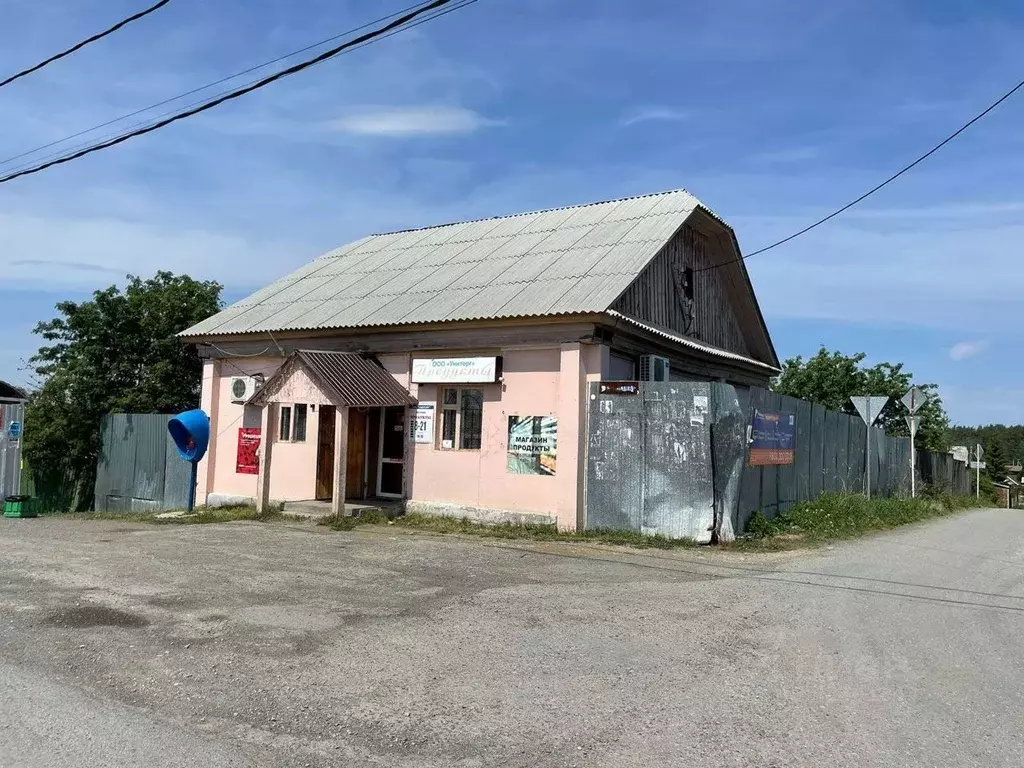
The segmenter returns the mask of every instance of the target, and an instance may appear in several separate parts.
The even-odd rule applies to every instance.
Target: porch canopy
[[[342,514],[345,508],[349,408],[407,407],[417,402],[377,361],[357,353],[299,350],[292,354],[281,367],[246,404],[263,408],[262,427],[263,439],[260,450],[257,507],[260,511],[268,509],[270,502],[270,480],[274,440],[270,437],[276,433],[277,409],[266,406],[277,403],[300,402],[335,406],[335,438],[333,466],[332,509],[335,514]]]
[[[415,399],[379,363],[357,353],[299,350],[293,354],[250,400],[249,404],[261,407],[274,402],[280,402],[279,395],[285,386],[299,370],[304,372],[330,403],[339,408],[355,407],[359,408],[415,405]]]

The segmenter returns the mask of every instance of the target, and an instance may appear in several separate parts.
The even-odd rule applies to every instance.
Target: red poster
[[[261,428],[238,428],[238,438],[236,468],[236,473],[245,474],[259,474],[259,459],[258,452],[261,442]]]

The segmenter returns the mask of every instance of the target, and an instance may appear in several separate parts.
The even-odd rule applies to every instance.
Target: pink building
[[[586,398],[590,382],[697,378],[764,387],[779,365],[731,228],[687,192],[675,192],[372,236],[335,250],[182,333],[205,357],[202,406],[211,416],[212,445],[200,470],[199,503],[329,501],[341,510],[345,500],[403,499],[407,510],[496,520],[550,521],[568,530],[585,525]]]

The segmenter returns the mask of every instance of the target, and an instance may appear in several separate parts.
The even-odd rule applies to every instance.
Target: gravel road
[[[403,768],[511,766],[758,766],[1024,766],[1024,511],[981,510],[811,553],[754,556],[705,551],[641,552],[593,546],[437,537],[390,529],[334,533],[304,523],[156,527],[112,521],[0,520],[0,766],[396,766]]]

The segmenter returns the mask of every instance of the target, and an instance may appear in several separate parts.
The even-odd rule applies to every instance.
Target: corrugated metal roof
[[[268,393],[276,391],[275,380],[287,377],[296,365],[302,365],[337,407],[364,407],[405,406],[414,404],[415,400],[379,363],[355,353],[298,350],[291,357],[253,398],[251,402],[262,405],[267,401]]]
[[[415,400],[381,365],[358,354],[315,351],[300,351],[296,353],[322,383],[331,389],[336,397],[335,404],[353,407],[396,406],[414,404]]]
[[[742,362],[755,367],[775,373],[779,373],[780,369],[776,367],[745,356],[716,347],[639,320],[613,310],[607,310],[605,314],[641,329],[692,349],[706,353],[713,356]]]
[[[372,236],[338,248],[182,333],[187,337],[281,331],[363,327],[513,317],[598,313],[607,310],[698,206],[715,216],[685,189],[653,195]]]

